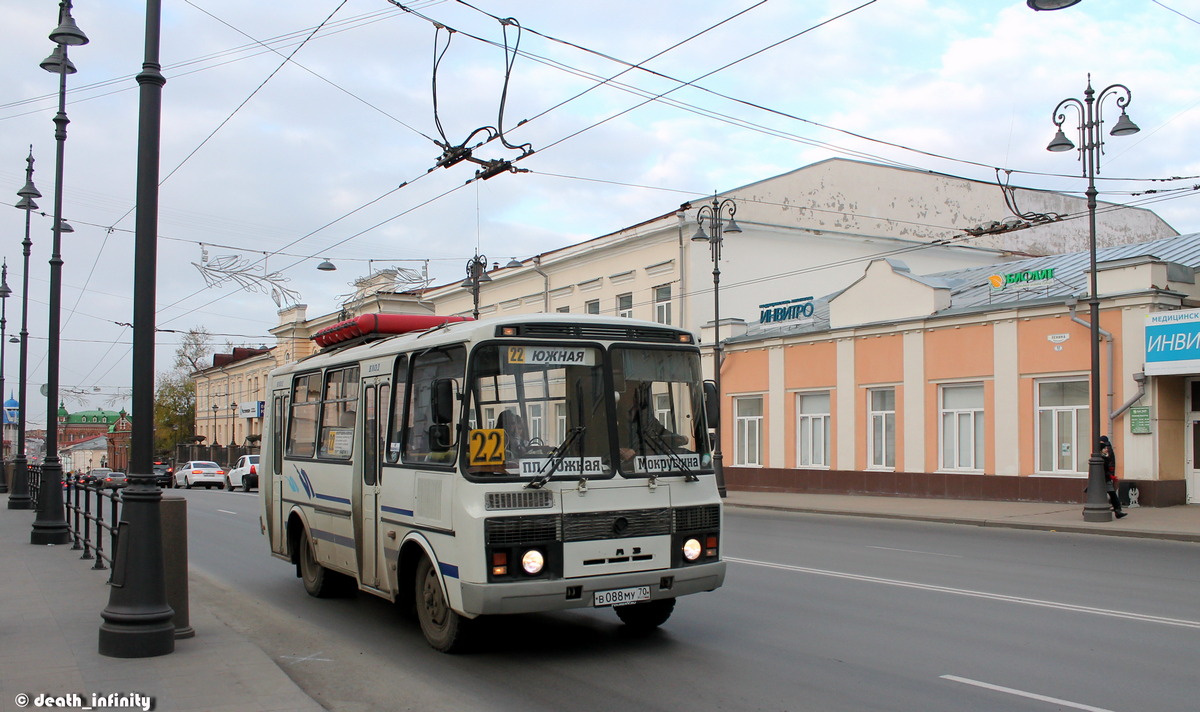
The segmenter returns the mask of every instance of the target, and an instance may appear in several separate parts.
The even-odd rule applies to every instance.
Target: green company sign
[[[1151,434],[1151,408],[1147,406],[1141,407],[1131,407],[1129,410],[1129,425],[1131,434]]]
[[[993,289],[1000,290],[1010,287],[1024,285],[1033,282],[1045,281],[1054,279],[1054,268],[1037,270],[1030,270],[1005,274],[994,274],[989,277],[989,281]]]

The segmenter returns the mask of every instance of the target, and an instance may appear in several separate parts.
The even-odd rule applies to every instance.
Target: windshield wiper
[[[525,488],[539,489],[549,482],[563,461],[567,449],[586,431],[586,426],[580,425],[572,429],[567,436],[550,454],[546,463],[538,473],[549,468],[547,472],[525,486]],[[583,455],[581,449],[580,456],[580,472],[583,473]]]
[[[668,444],[662,436],[661,432],[666,432],[665,427],[663,431],[655,433],[652,429],[644,434],[649,442],[659,454],[666,455],[679,469],[685,473],[685,480],[691,482],[700,480],[687,465],[685,461],[675,452],[674,447]],[[677,434],[672,433],[673,437],[678,437]]]

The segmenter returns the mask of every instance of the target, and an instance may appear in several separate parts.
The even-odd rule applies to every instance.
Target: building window
[[[633,318],[633,297],[632,293],[625,293],[617,296],[616,301],[616,308],[617,316],[623,318]]]
[[[797,394],[796,400],[797,410],[797,466],[802,467],[829,467],[830,433],[830,393],[826,392]]]
[[[672,317],[671,286],[669,284],[656,287],[654,291],[655,299],[655,321],[661,324],[670,325],[672,322]]]
[[[1087,380],[1070,381],[1050,381],[1037,383],[1038,472],[1058,474],[1086,474],[1090,452],[1088,445],[1088,433],[1090,427],[1089,389]]]
[[[982,384],[946,385],[941,388],[941,469],[946,470],[982,471],[984,464],[985,427],[984,422],[984,389]]]
[[[557,313],[569,313],[570,311],[570,307],[568,306],[562,306],[557,308]]]
[[[599,300],[590,300],[585,303],[585,307],[584,311],[588,314],[600,314],[600,304]]]
[[[735,414],[735,451],[734,456],[735,466],[762,466],[762,438],[763,398],[759,396],[734,398]]]
[[[868,413],[869,427],[868,432],[869,468],[895,468],[895,388],[884,388],[868,390]]]

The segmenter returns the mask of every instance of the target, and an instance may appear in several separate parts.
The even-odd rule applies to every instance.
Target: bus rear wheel
[[[438,651],[447,653],[458,652],[466,647],[471,621],[457,613],[450,607],[436,568],[428,557],[422,557],[416,569],[415,584],[415,600],[417,616],[422,631],[429,644]]]
[[[301,577],[306,591],[309,595],[320,598],[328,598],[337,594],[337,574],[323,566],[316,560],[310,539],[307,535],[302,535],[302,546],[299,557],[299,565]]]
[[[676,602],[676,598],[668,598],[614,607],[614,610],[622,622],[631,629],[645,631],[651,630],[660,626],[667,621],[673,611]]]

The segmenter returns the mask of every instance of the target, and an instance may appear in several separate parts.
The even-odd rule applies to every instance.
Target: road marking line
[[[229,514],[232,515],[236,515],[237,513],[236,512],[222,509],[218,509],[217,511],[223,513]]]
[[[964,684],[1053,704],[1091,712],[1112,712],[1111,710],[1073,702],[1066,700],[987,683],[951,675],[943,675],[939,678]]]
[[[928,555],[956,558],[963,558],[962,555],[956,555],[943,553],[922,551],[888,547],[874,546],[867,546],[866,548],[890,551]]]
[[[285,660],[289,660],[289,666],[300,662],[320,661],[325,662],[332,662],[332,660],[318,657],[323,651],[318,652],[304,657],[301,657],[287,655],[279,656]]]
[[[1156,623],[1200,630],[1200,621],[1162,617],[1093,607],[971,590],[925,584],[811,568],[736,558],[726,557],[726,561],[730,562],[783,570],[894,586],[980,598],[997,601],[1097,615],[1143,622]]]

